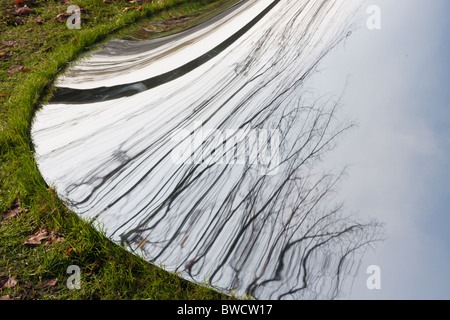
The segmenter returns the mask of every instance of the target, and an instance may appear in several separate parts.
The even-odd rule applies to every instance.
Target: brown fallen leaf
[[[2,57],[6,55],[6,52],[0,52],[0,57]]]
[[[129,10],[133,8],[129,7],[126,7],[124,8],[123,8],[122,12],[128,11]]]
[[[0,300],[14,300],[9,296],[11,295],[3,295],[5,296],[0,296]]]
[[[141,5],[135,10],[138,11],[139,11],[143,9],[143,5]]]
[[[31,70],[29,69],[27,69],[22,66],[15,66],[17,65],[9,67],[8,71],[6,71],[10,74],[13,74],[19,71],[22,72],[31,72]]]
[[[22,72],[31,72],[31,70],[29,69],[27,69],[22,66],[11,66],[8,71],[9,74],[13,74],[19,71]]]
[[[32,70],[25,68],[21,65],[13,65],[8,69],[7,73],[11,75],[19,71],[22,72],[27,73],[32,71]]]
[[[111,3],[111,0],[103,0],[103,3]]]
[[[17,11],[16,10],[16,9],[7,8],[6,11],[7,14],[18,16],[19,15]]]
[[[46,21],[40,18],[35,18],[37,19],[30,19],[31,22],[34,22],[38,24],[41,24],[45,22]]]
[[[25,240],[23,244],[26,245],[40,245],[42,240],[46,239],[49,237],[49,233],[47,229],[45,228],[40,228],[37,232],[30,236]]]
[[[24,211],[21,206],[20,196],[18,195],[17,195],[15,200],[11,207],[4,213],[0,216],[4,219],[9,219],[19,214]],[[2,96],[12,95],[9,93],[5,93],[7,94],[0,94],[0,98]]]
[[[58,280],[58,279],[54,278],[56,279],[47,279],[41,282],[40,285],[43,288],[53,287],[57,284]]]
[[[9,40],[5,41],[4,40],[1,44],[5,46],[14,46],[18,44],[17,41]]]
[[[1,95],[0,93],[0,97],[12,96],[11,95],[11,93],[2,93]],[[7,219],[10,217],[4,217],[2,214],[2,217]],[[6,215],[6,214],[7,213],[3,214]]]
[[[50,231],[48,236],[48,240],[45,242],[48,244],[54,243],[58,243],[64,241],[64,237],[62,237],[58,235],[53,231]]]
[[[23,16],[29,15],[30,13],[34,12],[34,10],[29,8],[27,5],[24,6],[17,9],[16,8],[16,13],[17,11],[18,15]]]
[[[65,22],[70,15],[65,12],[58,14],[55,19],[56,21],[61,22]]]
[[[22,212],[22,209],[19,207],[15,207],[10,209],[5,213],[0,216],[4,219],[8,219],[12,218]],[[0,94],[0,97],[4,95],[2,94]]]
[[[25,33],[29,32],[34,31],[34,28],[30,28],[24,31]]]
[[[10,278],[3,284],[2,288],[12,288],[16,286],[18,282],[13,275],[12,277],[8,277]]]
[[[54,243],[58,243],[64,241],[64,238],[58,235],[53,231],[50,231],[44,227],[45,228],[39,228],[39,230],[25,240],[23,244],[26,245],[38,245],[42,244],[42,240],[47,240],[44,242],[48,245]]]
[[[22,65],[14,65],[10,67],[7,72],[9,74],[13,74],[23,69],[25,67]]]

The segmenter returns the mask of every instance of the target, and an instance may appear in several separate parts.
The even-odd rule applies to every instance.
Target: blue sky
[[[450,44],[448,32],[450,28],[450,2],[446,0],[371,0],[364,6],[377,5],[381,7],[381,30],[368,30],[364,25],[320,65],[320,72],[310,84],[323,94],[339,94],[343,89],[347,76],[349,81],[345,91],[342,116],[356,120],[359,124],[358,128],[346,136],[324,164],[331,166],[350,164],[349,177],[342,185],[340,196],[349,211],[356,212],[362,217],[374,217],[386,223],[387,240],[378,246],[376,251],[367,254],[353,286],[351,298],[374,299],[450,299],[450,207],[450,128],[449,124]],[[366,267],[373,264],[380,266],[382,289],[373,291],[368,290],[365,282],[367,278]]]

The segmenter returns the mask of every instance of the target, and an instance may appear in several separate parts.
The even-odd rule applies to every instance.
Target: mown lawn
[[[182,24],[173,24],[165,30],[155,29],[155,37],[174,32],[207,17],[234,1],[214,0],[155,0],[151,1],[99,0],[0,0],[0,224],[0,299],[230,299],[235,298],[212,289],[207,284],[201,285],[193,284],[150,264],[109,241],[93,222],[85,221],[69,211],[42,179],[35,163],[29,129],[35,110],[51,96],[52,86],[56,76],[78,56],[110,38],[131,30],[137,35],[142,24],[148,26],[157,21],[177,20],[187,16],[196,18]],[[65,21],[69,15],[65,13],[69,5],[81,6],[81,29],[69,29]],[[71,274],[67,274],[67,268],[73,264],[80,268],[81,282],[80,289],[69,289],[66,284]]]

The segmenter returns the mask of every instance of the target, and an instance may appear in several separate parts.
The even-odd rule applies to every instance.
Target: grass
[[[100,0],[74,0],[69,2],[50,0],[38,0],[29,5],[34,11],[28,15],[17,18],[6,13],[6,9],[13,8],[14,0],[0,0],[0,65],[0,277],[0,297],[7,299],[230,299],[234,298],[211,288],[206,282],[202,285],[194,284],[147,262],[110,241],[105,234],[91,222],[82,220],[75,214],[69,211],[51,188],[46,185],[39,172],[35,162],[29,129],[35,111],[51,94],[55,77],[80,55],[112,37],[132,31],[138,35],[143,25],[149,27],[153,22],[189,15],[198,16],[185,25],[176,25],[149,36],[159,36],[178,31],[206,18],[221,4],[228,4],[234,1],[201,0],[197,1],[173,0],[146,2],[142,4],[126,2],[122,0],[107,2]],[[82,29],[69,30],[64,22],[55,21],[56,16],[65,11],[69,4],[82,6],[88,10],[82,13]],[[65,284],[70,275],[66,271],[71,264],[81,268],[81,289],[69,290]],[[40,230],[46,230],[48,236],[33,244],[23,244]],[[12,73],[13,66],[23,66],[22,70]]]

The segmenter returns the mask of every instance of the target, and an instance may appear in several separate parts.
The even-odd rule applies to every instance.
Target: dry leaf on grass
[[[56,235],[54,231],[49,231],[48,229],[44,228],[40,228],[38,231],[26,239],[23,244],[26,245],[41,245],[43,240],[47,240],[45,243],[47,244],[63,242],[64,238],[58,235]]]
[[[13,46],[17,45],[17,41],[9,40],[5,41],[4,40],[1,44],[5,46]]]
[[[3,285],[3,288],[12,288],[16,286],[18,282],[15,278],[14,276],[12,277],[10,277],[7,282]]]
[[[67,20],[71,15],[71,13],[65,12],[61,12],[63,13],[58,14],[55,19],[54,21],[61,22],[66,22]],[[87,9],[81,6],[78,6],[79,10],[83,13],[87,13]],[[72,11],[75,12],[75,11],[76,10]]]
[[[16,16],[24,16],[28,15],[33,12],[35,11],[26,5],[22,7],[17,7],[17,5],[15,9],[6,9],[6,13],[9,14]]]
[[[14,15],[18,15],[18,14],[15,9],[7,8],[5,9],[7,10],[5,10],[7,14]]]
[[[4,219],[9,219],[14,217],[19,214],[23,212],[27,212],[30,210],[24,209],[23,208],[22,209],[20,200],[19,195],[18,195],[15,200],[14,203],[5,213],[1,214],[1,217]],[[0,97],[12,95],[10,93],[6,93],[4,94],[0,94]]]
[[[17,11],[18,15],[23,16],[27,15],[33,12],[34,12],[34,10],[29,8],[29,7],[25,5],[26,6],[16,9],[16,13]]]
[[[10,208],[7,212],[1,215],[1,217],[4,219],[8,219],[12,218],[17,215],[21,213],[22,212],[22,208],[19,207],[21,206],[17,206]],[[7,95],[6,93],[5,95]],[[0,96],[2,96],[1,94]]]
[[[9,73],[7,74],[13,74],[19,71],[25,67],[22,65],[14,65],[10,67],[7,72]]]
[[[54,231],[50,231],[48,239],[47,244],[56,243],[58,243],[64,241],[64,238],[56,234],[55,233]]]
[[[15,65],[11,66],[8,70],[7,73],[11,75],[19,71],[24,72],[31,72],[31,70],[29,69],[24,68],[24,66],[22,65]]]
[[[38,24],[41,24],[45,22],[46,21],[40,18],[35,18],[37,19],[31,19],[28,21],[33,22],[34,22]]]
[[[14,300],[9,296],[11,295],[3,295],[5,296],[0,296],[0,300]]]
[[[70,15],[68,13],[64,12],[59,14],[58,14],[55,19],[56,21],[61,22],[65,22]]]
[[[58,280],[56,278],[54,279],[47,279],[41,282],[40,285],[43,288],[53,287],[57,284]]]
[[[12,288],[16,286],[18,282],[13,275],[12,277],[10,277],[3,283],[1,287],[2,289],[5,288]]]
[[[40,228],[37,232],[30,236],[25,240],[24,244],[31,245],[37,245],[41,244],[41,241],[48,238],[48,231],[44,228]]]

